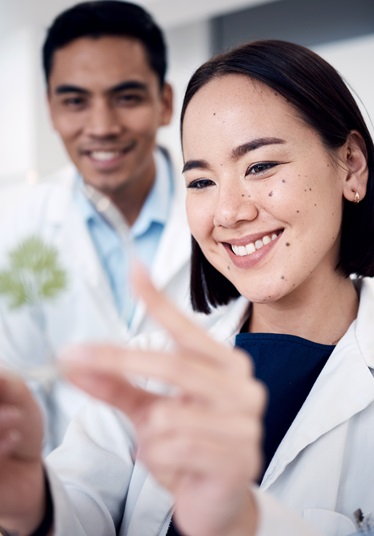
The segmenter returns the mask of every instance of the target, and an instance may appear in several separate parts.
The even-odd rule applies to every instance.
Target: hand
[[[14,375],[1,371],[0,376],[0,526],[20,534],[29,534],[35,529],[43,515],[44,509],[44,475],[41,457],[43,434],[43,423],[40,410],[30,391],[22,381]]]
[[[72,348],[64,355],[70,380],[93,395],[121,409],[132,419],[138,436],[139,448],[138,454],[158,481],[171,491],[175,500],[174,517],[183,533],[189,536],[249,535],[253,533],[256,522],[256,512],[248,486],[257,477],[261,463],[261,453],[262,417],[265,401],[264,389],[252,376],[251,364],[247,354],[216,342],[204,331],[186,318],[159,292],[154,288],[143,270],[137,268],[133,283],[137,293],[144,301],[150,314],[168,331],[176,344],[171,352],[145,351],[133,349],[123,349],[109,345],[88,345]],[[176,392],[173,396],[156,394],[137,387],[129,380],[133,375],[154,378],[172,386]]]

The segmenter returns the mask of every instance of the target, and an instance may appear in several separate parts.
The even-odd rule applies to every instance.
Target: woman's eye
[[[187,186],[187,188],[196,189],[203,189],[208,187],[214,185],[214,182],[212,180],[208,179],[198,179],[191,181]]]
[[[246,172],[246,176],[251,175],[260,175],[271,169],[277,165],[277,163],[275,162],[263,162],[252,165],[248,168]]]

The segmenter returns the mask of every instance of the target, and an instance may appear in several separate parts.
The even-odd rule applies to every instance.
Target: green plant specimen
[[[59,265],[58,258],[58,253],[56,248],[46,243],[37,236],[33,235],[24,239],[13,249],[9,253],[9,266],[5,269],[0,270],[0,295],[6,296],[9,301],[9,307],[13,309],[19,308],[25,305],[34,305],[42,301],[53,299],[67,287],[67,278],[66,273],[63,268]]]

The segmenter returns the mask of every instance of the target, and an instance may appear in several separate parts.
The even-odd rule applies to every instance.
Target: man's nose
[[[118,135],[121,130],[121,124],[115,109],[106,102],[99,102],[92,106],[85,126],[86,133],[93,137],[105,137]]]

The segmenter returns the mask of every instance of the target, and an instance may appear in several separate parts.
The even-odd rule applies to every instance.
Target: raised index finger
[[[144,302],[149,314],[164,328],[167,330],[176,344],[185,349],[204,355],[210,359],[222,364],[227,364],[227,359],[232,356],[232,348],[226,347],[221,343],[212,338],[204,329],[186,316],[160,291],[153,285],[144,267],[138,263],[133,265],[131,279],[135,292]]]

